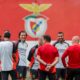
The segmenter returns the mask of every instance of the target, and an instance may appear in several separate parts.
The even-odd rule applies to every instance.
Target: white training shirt
[[[28,45],[26,42],[19,42],[18,47],[19,58],[19,62],[18,66],[27,66],[27,61],[26,52]]]
[[[4,41],[0,42],[0,55],[1,67],[1,71],[8,71],[13,70],[13,66],[12,55],[13,47],[13,43],[10,41]]]
[[[58,50],[59,56],[59,61],[56,65],[56,68],[64,68],[61,58],[66,49],[69,47],[68,43],[64,42],[65,43],[59,43],[59,42],[55,44],[55,46]],[[67,60],[66,59],[66,61],[67,61]]]

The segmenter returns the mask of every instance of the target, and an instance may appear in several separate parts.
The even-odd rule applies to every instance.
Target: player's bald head
[[[80,37],[78,36],[73,36],[72,41],[74,43],[79,43],[80,41]]]

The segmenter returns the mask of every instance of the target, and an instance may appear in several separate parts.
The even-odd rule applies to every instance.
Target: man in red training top
[[[79,43],[80,39],[79,36],[74,36],[72,39],[72,46],[69,47],[65,52],[62,57],[62,60],[64,67],[68,68],[67,69],[67,80],[74,80],[72,79],[76,80],[80,80],[80,47]],[[68,57],[68,61],[66,64],[66,59],[65,61],[66,57]]]
[[[51,40],[51,37],[48,35],[44,35],[43,37],[43,41],[44,45],[38,48],[38,51],[37,58],[40,63],[40,67],[39,70],[40,68],[39,72],[39,76],[40,74],[39,80],[46,80],[46,76],[47,78],[48,76],[49,80],[54,80],[55,78],[55,76],[54,76],[56,72],[55,65],[57,64],[59,55],[58,56],[58,51],[54,46],[50,44]]]

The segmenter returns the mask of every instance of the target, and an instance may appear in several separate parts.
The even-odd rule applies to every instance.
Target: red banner
[[[52,39],[56,39],[57,33],[57,32],[62,31],[65,33],[65,38],[69,40],[73,37],[71,36],[78,35],[80,34],[80,0],[40,0],[40,1],[38,0],[40,4],[47,3],[45,4],[49,4],[49,3],[53,5],[47,10],[41,13],[42,14],[48,17],[49,18],[48,23],[48,27],[46,33],[47,34],[51,35]],[[10,39],[15,40],[18,38],[18,34],[21,30],[25,30],[24,23],[24,22],[23,18],[28,15],[32,14],[33,13],[29,12],[26,10],[20,7],[19,4],[25,4],[23,3],[27,4],[30,3],[30,4],[34,1],[32,0],[0,0],[0,33],[2,36],[5,30],[9,30],[12,34],[12,38]],[[36,39],[29,37],[31,36],[28,36],[28,40],[34,40]]]

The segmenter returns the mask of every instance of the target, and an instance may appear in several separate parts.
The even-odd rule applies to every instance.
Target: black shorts
[[[67,74],[67,70],[65,69],[57,68],[56,71],[56,80],[59,80],[60,77],[62,79],[65,80]]]
[[[25,66],[18,66],[17,69],[17,74],[18,74],[17,78],[26,78],[27,72],[27,67]]]
[[[39,77],[39,70],[30,69],[30,72],[32,76],[32,79],[35,80],[33,79],[38,79]]]
[[[17,80],[16,71],[17,70],[12,70],[10,71],[2,71],[1,74],[2,80],[8,80],[9,74],[11,76],[12,80]]]
[[[2,80],[1,71],[0,73],[0,80]]]
[[[80,80],[80,68],[78,69],[74,69],[68,68],[67,71],[67,79],[65,80]]]
[[[39,73],[40,77],[39,75],[39,80],[46,80],[47,77],[48,79],[49,80],[55,80],[55,74],[53,73],[48,72],[40,70],[39,69]]]

